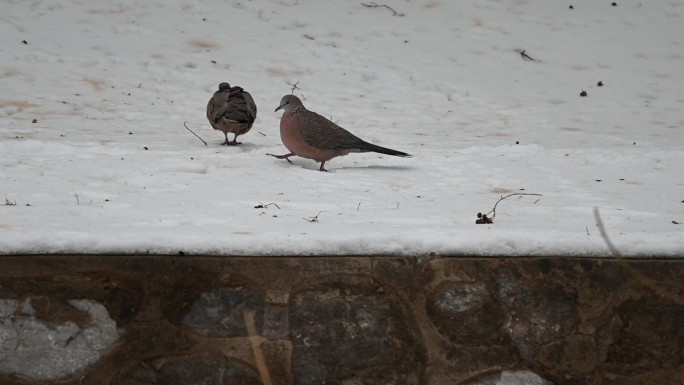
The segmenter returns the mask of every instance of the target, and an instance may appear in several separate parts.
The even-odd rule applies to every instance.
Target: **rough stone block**
[[[318,384],[515,385],[519,384],[604,385],[682,385],[684,377],[684,260],[621,260],[542,258],[489,259],[471,258],[352,257],[336,258],[292,257],[275,258],[120,256],[6,256],[0,259],[0,385],[133,385]]]

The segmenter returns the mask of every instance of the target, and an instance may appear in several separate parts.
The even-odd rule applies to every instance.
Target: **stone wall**
[[[0,384],[120,385],[327,384],[584,384],[684,384],[684,260],[616,260],[549,258],[482,259],[385,257],[267,258],[163,256],[0,256]]]

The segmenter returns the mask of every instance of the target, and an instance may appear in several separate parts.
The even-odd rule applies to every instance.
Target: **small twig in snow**
[[[76,199],[77,203],[77,205],[80,205],[79,196],[75,193],[74,195]]]
[[[9,200],[5,197],[5,202],[6,200],[5,205],[8,206],[16,206],[16,201],[13,202]]]
[[[361,202],[359,202],[357,206],[357,211],[359,211],[360,210]]]
[[[302,218],[305,220],[311,223],[316,223],[320,221],[318,219],[319,215],[323,212],[319,212],[316,216],[308,218]]]
[[[259,134],[263,136],[267,136],[267,135],[261,132],[258,132]]]
[[[384,7],[388,9],[392,12],[393,12],[393,16],[406,16],[402,13],[399,13],[397,12],[392,8],[385,4],[380,5],[374,2],[370,2],[369,4],[361,3],[364,7],[371,8],[375,8]]]
[[[489,224],[493,223],[493,219],[495,218],[496,212],[495,213],[496,208],[501,201],[512,196],[537,196],[541,197],[543,194],[529,193],[512,193],[501,197],[495,204],[492,210],[486,214],[478,213],[477,216],[476,224]],[[539,197],[533,204],[536,204],[540,199]],[[490,216],[488,215],[493,214]]]
[[[272,205],[279,209],[281,208],[277,205],[278,204],[272,202],[267,204],[260,203],[257,205],[253,207],[256,208],[266,208]]]
[[[294,94],[294,90],[298,89],[302,89],[298,87],[299,82],[296,82],[292,84],[288,82],[287,84],[290,86],[291,86],[291,94]]]
[[[209,147],[208,146],[207,142],[206,142],[198,135],[194,132],[187,126],[187,122],[184,122],[184,124],[185,128],[189,131],[200,140],[204,143],[205,147]]]
[[[531,61],[538,61],[534,59],[525,52],[525,50],[522,50],[519,52],[523,59]]]

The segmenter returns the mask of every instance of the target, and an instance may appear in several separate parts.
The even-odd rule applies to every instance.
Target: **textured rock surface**
[[[260,384],[257,373],[245,365],[238,362],[228,360],[225,356],[217,354],[210,355],[204,354],[198,354],[190,356],[174,357],[160,363],[157,368],[143,368],[124,373],[112,383],[116,385],[162,385],[167,384],[190,385],[221,385],[228,384],[255,385]]]
[[[231,288],[221,287],[207,292],[203,292],[197,300],[192,304],[183,317],[182,324],[194,330],[197,334],[210,337],[219,337],[226,338],[231,337],[248,336],[248,332],[245,324],[244,315],[245,310],[257,311],[259,330],[263,316],[264,300],[263,296],[244,287],[235,287]]]
[[[115,324],[102,304],[89,300],[70,300],[67,304],[55,305],[55,307],[72,307],[73,320],[65,319],[61,320],[41,318],[32,304],[35,300],[27,298],[21,302],[11,299],[0,299],[0,373],[9,373],[37,380],[58,378],[79,372],[100,359],[101,355],[118,339],[118,332]]]
[[[418,384],[425,361],[422,347],[418,340],[415,325],[405,307],[398,303],[398,298],[390,294],[380,285],[367,278],[349,277],[343,280],[334,280],[292,293],[290,304],[290,337],[293,347],[293,373],[297,384],[305,385],[322,383],[331,378],[341,381],[352,381],[361,375],[364,380],[376,383]]]
[[[151,256],[7,256],[0,259],[0,384],[41,385],[111,384],[115,385],[334,384],[473,384],[588,384],[627,385],[684,384],[684,260],[524,259],[473,259],[382,257],[312,258],[259,258]]]

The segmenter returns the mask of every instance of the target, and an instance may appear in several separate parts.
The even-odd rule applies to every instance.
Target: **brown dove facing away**
[[[299,98],[293,95],[286,95],[281,99],[280,104],[275,111],[284,110],[280,123],[280,130],[281,140],[290,153],[283,155],[266,154],[281,159],[285,159],[292,164],[288,157],[299,156],[321,162],[319,170],[326,171],[324,167],[325,162],[335,157],[346,155],[352,152],[373,152],[402,157],[410,157],[411,155],[403,152],[375,145],[365,141],[320,115],[305,108]]]
[[[212,127],[216,130],[222,131],[225,136],[225,141],[222,145],[236,145],[241,143],[236,141],[237,137],[246,133],[251,129],[256,117],[257,109],[254,101],[250,94],[239,87],[231,87],[228,83],[222,82],[217,90],[209,101],[207,107],[207,117]],[[233,141],[229,141],[227,135],[229,132],[235,135]]]

